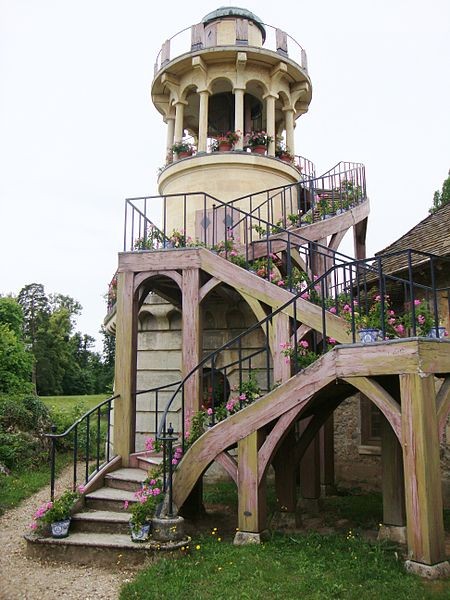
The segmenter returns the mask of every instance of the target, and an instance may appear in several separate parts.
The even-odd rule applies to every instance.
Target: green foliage
[[[0,462],[10,469],[29,466],[46,460],[49,444],[43,433],[50,431],[51,422],[49,412],[46,406],[36,396],[14,397],[1,396],[0,401]]]
[[[110,355],[114,345],[109,341],[108,357],[104,359],[92,350],[94,338],[74,331],[75,317],[81,313],[82,308],[79,302],[69,296],[58,294],[46,295],[43,285],[34,283],[24,287],[19,293],[18,300],[24,315],[23,329],[26,342],[34,358],[34,369],[33,378],[38,395],[87,394],[104,391],[111,387],[113,378],[113,360]]]
[[[433,206],[429,209],[429,213],[434,213],[442,207],[450,202],[450,170],[449,175],[443,184],[441,192],[435,191],[433,198]]]
[[[47,502],[40,506],[34,514],[33,517],[33,521],[29,527],[33,530],[41,530],[45,529],[45,525],[64,520],[69,518],[76,503],[80,498],[85,489],[80,485],[76,491],[67,490],[57,499],[52,502]]]
[[[0,324],[0,393],[31,392],[33,387],[31,382],[32,364],[32,356],[26,349],[24,344],[7,324]]]
[[[0,324],[7,325],[11,331],[15,334],[18,339],[22,339],[23,323],[23,312],[22,308],[15,298],[9,297],[0,297]]]
[[[47,462],[38,465],[34,460],[31,468],[22,466],[15,470],[9,476],[0,474],[0,516],[6,510],[18,506],[20,502],[38,491],[43,487],[48,485],[50,481],[50,470]],[[63,467],[67,465],[69,459],[68,455],[58,455],[56,461],[56,473],[58,474]]]

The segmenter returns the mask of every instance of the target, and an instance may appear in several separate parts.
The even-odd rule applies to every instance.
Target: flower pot
[[[138,543],[147,541],[149,537],[152,527],[152,521],[147,522],[138,529],[133,528],[132,524],[130,522],[130,533],[132,541]]]
[[[283,162],[291,163],[292,161],[291,155],[282,153],[279,157]]]
[[[67,537],[68,535],[71,519],[69,518],[64,520],[58,521],[51,523],[51,533],[52,537],[58,539]]]
[[[188,151],[182,151],[177,154],[178,158],[179,159],[186,158],[192,156],[192,152]]]
[[[434,327],[428,332],[427,337],[435,339],[440,339],[446,337],[446,330],[444,326],[439,326],[436,332],[436,328]]]
[[[262,155],[265,155],[266,153],[266,146],[264,145],[256,145],[258,146],[254,146],[251,148],[251,152],[254,153]]]
[[[224,152],[231,151],[232,149],[232,144],[228,142],[219,142],[218,148],[219,152]]]
[[[371,328],[363,328],[358,330],[359,338],[360,338],[360,342],[365,343],[370,343],[378,341],[380,331],[379,329]]]

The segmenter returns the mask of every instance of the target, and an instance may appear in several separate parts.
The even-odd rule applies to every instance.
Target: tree
[[[435,212],[443,206],[450,203],[450,169],[446,180],[444,181],[441,192],[435,191],[433,198],[433,206],[429,210],[430,215]]]
[[[6,324],[16,335],[18,339],[22,339],[23,333],[23,322],[24,320],[22,307],[20,305],[17,300],[10,296],[5,297],[0,297],[0,324]]]

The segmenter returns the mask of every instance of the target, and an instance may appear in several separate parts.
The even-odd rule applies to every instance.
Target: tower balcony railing
[[[157,55],[154,66],[154,76],[171,61],[184,55],[213,47],[221,47],[218,43],[212,44],[207,40],[204,34],[204,25],[202,23],[192,25],[180,31],[164,42],[160,50]],[[265,50],[269,50],[291,60],[299,65],[307,73],[308,69],[306,52],[298,42],[285,32],[271,25],[263,24],[266,31],[266,38],[261,48]],[[237,39],[234,45],[242,49],[246,47],[251,47],[248,40],[239,39],[237,34]],[[226,46],[231,45],[227,43]]]
[[[246,147],[242,150],[237,150],[233,149],[228,152],[218,151],[214,143],[214,138],[208,138],[207,148],[206,152],[198,153],[195,148],[195,139],[186,139],[194,148],[191,155],[174,158],[170,156],[167,163],[160,169],[159,173],[160,175],[173,164],[178,162],[180,160],[188,160],[191,158],[212,154],[216,156],[233,154],[235,156],[233,157],[251,154],[258,157],[262,155],[250,153],[250,148]],[[314,163],[309,159],[300,155],[293,155],[287,160],[284,159],[278,156],[268,156],[267,153],[261,156],[265,156],[279,161],[282,163],[290,165],[299,171],[299,177],[305,179],[316,178],[316,168]]]

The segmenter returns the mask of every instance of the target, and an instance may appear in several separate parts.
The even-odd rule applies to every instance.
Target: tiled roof
[[[384,249],[376,253],[376,256],[388,253],[400,252],[405,250],[410,249],[420,252],[431,253],[442,257],[446,257],[450,256],[450,203],[445,205],[435,212],[427,217],[400,238]],[[407,267],[408,263],[408,259],[406,254],[403,254],[383,260],[384,270],[387,273],[394,273]],[[419,254],[412,254],[412,265],[416,265],[427,259]]]

